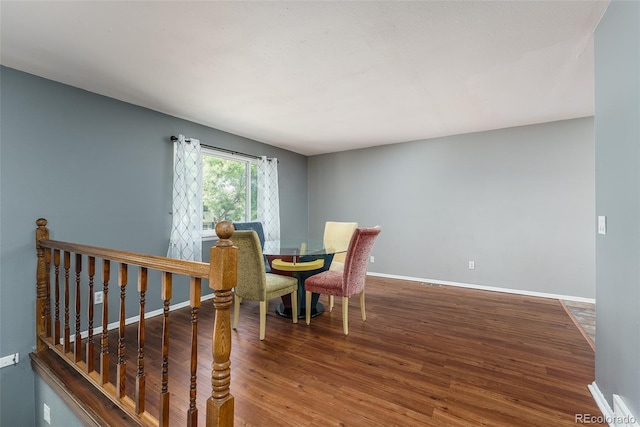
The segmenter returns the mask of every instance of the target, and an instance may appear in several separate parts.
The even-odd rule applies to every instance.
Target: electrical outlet
[[[470,270],[474,270],[475,268],[475,262],[473,261],[469,261],[468,266],[468,267]]]
[[[374,256],[370,256],[370,263],[374,263],[375,261]]]
[[[50,407],[45,403],[44,402],[43,409],[43,420],[49,424],[51,424],[51,420]]]
[[[98,291],[94,293],[94,304],[102,304],[104,300],[104,295],[103,291]]]

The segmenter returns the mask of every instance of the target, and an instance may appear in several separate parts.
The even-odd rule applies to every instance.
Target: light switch
[[[606,235],[606,216],[598,216],[598,234],[605,235]]]

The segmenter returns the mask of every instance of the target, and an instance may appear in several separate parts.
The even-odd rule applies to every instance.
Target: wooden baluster
[[[46,349],[45,343],[41,341],[40,336],[45,335],[47,329],[46,322],[47,290],[49,287],[49,278],[47,272],[44,250],[40,245],[40,240],[49,240],[49,231],[46,226],[48,221],[42,217],[36,221],[37,226],[36,233],[37,266],[36,283],[36,305],[35,309],[36,315],[36,345],[37,351],[42,351]]]
[[[172,273],[163,272],[162,277],[162,283],[161,298],[163,301],[163,324],[162,347],[162,364],[161,387],[160,403],[159,424],[165,427],[169,427],[169,409],[170,395],[168,391],[168,369],[169,347],[169,310],[170,300],[172,296]]]
[[[138,332],[138,346],[137,365],[136,388],[135,393],[136,413],[141,414],[145,409],[145,385],[144,362],[145,321],[145,296],[147,288],[147,269],[140,266],[138,276],[138,290],[140,294]]]
[[[102,336],[101,341],[100,362],[101,384],[107,384],[109,380],[108,378],[109,374],[109,359],[108,336],[108,295],[110,276],[110,260],[103,260],[103,295],[102,318]]]
[[[54,261],[55,283],[55,310],[54,333],[54,344],[59,346],[61,337],[60,322],[60,285],[59,281],[60,259],[60,252],[57,248],[54,252]]]
[[[81,307],[81,282],[82,260],[82,254],[76,254],[75,261],[76,282],[75,305],[75,332],[76,330],[74,346],[74,360],[76,363],[80,362],[82,357],[81,352],[82,341],[81,334],[81,313],[80,315]]]
[[[65,302],[64,319],[64,342],[63,351],[65,355],[71,352],[70,345],[70,278],[70,253],[66,251],[64,253],[65,284],[65,294],[64,298]]]
[[[187,427],[197,427],[198,410],[196,405],[197,389],[197,355],[198,351],[197,342],[198,311],[201,304],[201,278],[190,277],[190,296],[191,318],[192,333],[191,340],[191,355],[190,378],[190,402],[187,414]]]
[[[206,423],[208,427],[217,426],[232,426],[234,422],[234,399],[229,390],[230,386],[231,325],[230,320],[230,309],[232,302],[232,290],[237,282],[237,247],[229,240],[234,230],[232,223],[228,221],[222,221],[216,225],[216,233],[220,239],[215,246],[210,249],[210,267],[209,280],[210,286],[215,292],[214,304],[215,310],[213,338],[212,347],[213,357],[211,381],[212,387],[211,397],[207,400],[206,413]]]
[[[128,264],[120,264],[119,273],[120,299],[119,327],[118,350],[116,396],[120,399],[125,397],[126,372],[125,349],[125,317],[126,319],[125,304],[126,289],[128,274]]]
[[[51,255],[51,250],[46,248],[45,253],[45,268],[47,280],[46,291],[45,315],[46,335],[47,339],[52,337],[52,322],[51,315],[52,317],[51,306],[51,292],[50,277]]]
[[[95,257],[89,256],[88,261],[89,289],[88,296],[88,335],[86,349],[86,360],[87,368],[86,372],[90,373],[94,371],[94,341],[93,337],[94,333],[94,300],[93,302],[94,288],[95,262]]]

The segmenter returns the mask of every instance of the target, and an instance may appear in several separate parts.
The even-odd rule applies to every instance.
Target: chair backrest
[[[344,241],[346,247],[349,243],[354,231],[358,227],[358,222],[341,222],[327,221],[325,224],[323,241],[324,239],[325,247],[329,242]],[[346,252],[334,254],[333,261],[344,263],[346,258]]]
[[[356,228],[350,241],[346,257],[343,275],[343,296],[349,297],[359,293],[364,289],[369,258],[376,239],[381,231],[381,226],[376,226],[369,228]]]
[[[264,250],[265,236],[262,222],[256,221],[253,222],[234,222],[233,225],[235,230],[253,230],[257,233],[261,247]]]
[[[231,238],[233,243],[238,249],[237,285],[235,289],[236,295],[249,300],[258,301],[263,301],[266,297],[266,279],[264,261],[262,251],[257,233],[253,230],[235,230]]]

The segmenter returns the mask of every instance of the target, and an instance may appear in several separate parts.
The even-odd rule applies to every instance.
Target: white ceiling
[[[7,66],[306,155],[588,116],[594,114],[593,32],[610,1],[384,1],[362,2],[332,1],[153,1],[1,1],[1,63]]]

